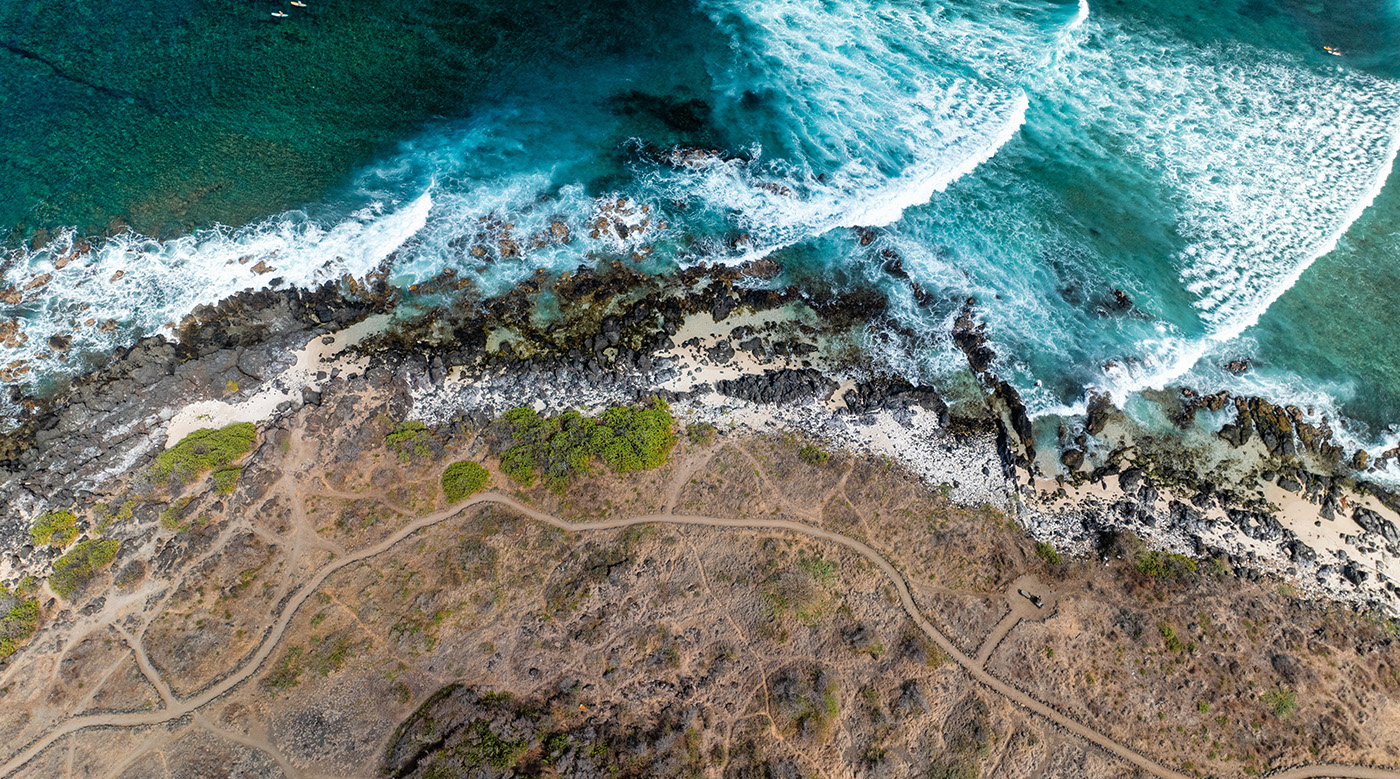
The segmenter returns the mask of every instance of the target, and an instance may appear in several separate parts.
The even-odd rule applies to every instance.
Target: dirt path
[[[379,543],[327,564],[292,596],[257,651],[242,667],[198,696],[175,702],[161,711],[74,717],[23,749],[0,768],[0,775],[10,776],[51,745],[80,730],[95,727],[131,727],[155,725],[192,714],[250,679],[271,655],[299,609],[332,573],[385,552],[407,537],[477,506],[492,503],[502,505],[524,516],[572,532],[615,530],[643,524],[658,524],[791,532],[843,546],[870,561],[890,580],[906,613],[930,639],[980,683],[1025,709],[1039,715],[1065,730],[1162,779],[1189,779],[1185,774],[1172,770],[1094,730],[985,671],[978,660],[962,652],[926,618],[916,604],[904,578],[880,552],[861,541],[805,523],[782,519],[745,519],[667,514],[658,514],[579,522],[570,522],[539,511],[505,495],[489,491],[447,509],[416,520]],[[1331,777],[1362,779],[1400,779],[1400,772],[1374,768],[1317,765],[1291,768],[1272,776],[1284,779],[1320,779]]]
[[[976,660],[978,667],[985,667],[991,656],[1013,628],[1022,621],[1042,621],[1055,614],[1057,601],[1050,589],[1031,575],[1023,575],[1009,584],[1005,593],[1005,598],[1009,608],[1008,612],[989,633],[978,650]],[[1023,592],[1042,598],[1038,608],[1029,598],[1021,594]]]
[[[143,641],[133,636],[123,627],[114,623],[112,628],[121,635],[132,651],[139,670],[156,690],[164,705],[169,707],[176,699],[173,693],[151,662],[145,650]]]

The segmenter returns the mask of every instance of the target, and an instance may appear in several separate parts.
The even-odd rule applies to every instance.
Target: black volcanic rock
[[[767,371],[761,375],[746,375],[736,379],[716,382],[716,390],[721,394],[757,403],[772,404],[790,404],[813,398],[825,398],[837,389],[837,384],[815,369],[785,369],[777,371]]]

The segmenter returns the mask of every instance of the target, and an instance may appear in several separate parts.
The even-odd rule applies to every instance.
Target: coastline
[[[1075,556],[1103,555],[1106,534],[1131,530],[1152,548],[1218,561],[1242,577],[1272,576],[1303,598],[1329,600],[1400,617],[1400,540],[1394,499],[1377,487],[1343,474],[1343,453],[1300,419],[1256,401],[1232,401],[1253,415],[1258,436],[1239,435],[1241,415],[1203,439],[1214,443],[1193,451],[1171,451],[1102,402],[1054,452],[1035,452],[1034,432],[1012,389],[995,376],[970,302],[954,335],[986,392],[984,409],[954,399],[954,412],[934,388],[918,387],[842,358],[861,325],[859,296],[813,304],[788,291],[763,289],[762,280],[777,275],[769,262],[738,268],[699,269],[671,279],[644,278],[618,267],[523,284],[509,295],[390,325],[391,297],[373,280],[357,289],[251,294],[199,312],[181,325],[179,343],[147,338],[32,421],[29,447],[12,436],[1,491],[11,510],[1,541],[0,582],[43,573],[51,561],[27,544],[27,525],[42,512],[97,498],[141,464],[194,429],[247,421],[268,426],[350,377],[408,390],[404,417],[438,425],[466,417],[482,424],[510,407],[594,410],[655,395],[672,403],[680,420],[762,432],[791,431],[851,452],[894,460],[963,506],[989,505],[1009,513],[1032,538]],[[527,310],[544,283],[578,301],[545,328],[533,326]],[[1198,398],[1181,392],[1193,424],[1196,410],[1218,411],[1234,399]]]

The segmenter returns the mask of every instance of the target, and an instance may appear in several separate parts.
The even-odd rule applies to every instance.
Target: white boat
[[[278,18],[285,18],[289,15],[280,11],[275,11],[271,13],[271,16]]]
[[[1334,47],[1330,46],[1323,46],[1324,51],[1331,55],[1338,56],[1344,56],[1342,51]]]
[[[306,3],[299,0],[291,0],[290,5],[301,8],[305,8],[307,7]]]

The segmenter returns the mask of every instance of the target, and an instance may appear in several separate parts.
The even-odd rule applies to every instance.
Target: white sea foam
[[[1146,85],[1135,101],[1115,101],[1113,112],[1128,111],[1141,141],[1128,150],[1175,187],[1181,204],[1180,231],[1187,243],[1174,259],[1184,286],[1193,295],[1205,332],[1195,339],[1169,338],[1151,348],[1142,366],[1110,375],[1116,395],[1147,387],[1160,387],[1182,375],[1206,355],[1243,334],[1320,257],[1326,255],[1381,192],[1400,149],[1400,87],[1347,69],[1322,71],[1277,55],[1236,47],[1191,51],[1192,59],[1154,52],[1151,56],[1119,59],[1131,82]]]
[[[1082,26],[1089,17],[1091,9],[1088,0],[1078,0],[1077,11],[1075,16],[1067,27],[1068,30],[1073,30]]]
[[[10,369],[30,368],[22,376],[59,373],[67,354],[108,350],[129,342],[134,336],[159,331],[166,323],[177,322],[198,305],[211,304],[244,289],[264,287],[275,277],[292,286],[313,287],[347,273],[362,278],[424,227],[433,202],[430,191],[399,204],[373,203],[362,212],[324,227],[295,211],[242,229],[213,228],[163,242],[128,233],[115,236],[86,253],[73,254],[74,238],[71,231],[39,251],[20,252],[4,273],[4,282],[19,289],[48,280],[24,293],[24,303],[6,307],[6,314],[21,327],[15,337],[22,344],[4,349]],[[68,350],[50,349],[50,337],[71,337]]]
[[[1117,166],[1160,187],[1159,203],[1167,203],[1180,245],[1164,253],[1196,313],[1192,317],[1163,320],[1153,333],[1137,325],[1118,326],[1130,341],[1084,340],[1088,352],[1064,355],[1076,364],[1094,360],[1105,366],[1096,383],[1108,389],[1120,405],[1136,390],[1166,386],[1245,333],[1315,260],[1331,251],[1384,187],[1400,147],[1400,85],[1351,70],[1317,65],[1281,54],[1235,45],[1197,46],[1161,33],[1095,17],[1081,24],[1090,44],[1071,50],[1031,88],[1032,99],[1055,105],[1059,115],[1074,118],[1079,138],[1105,166]],[[1036,290],[1027,290],[1025,311],[1017,310],[1006,325],[1024,330],[1023,320],[1051,322],[1065,314],[1059,300],[1037,301]],[[1146,288],[1148,300],[1164,298],[1164,289]],[[1045,332],[1072,332],[1072,322]],[[1039,235],[1024,246],[1045,245]]]
[[[732,35],[734,59],[714,69],[719,91],[737,104],[757,89],[775,97],[778,124],[787,138],[776,146],[796,149],[779,160],[734,162],[663,179],[665,197],[699,202],[711,210],[736,212],[735,223],[751,238],[740,254],[747,257],[811,238],[838,227],[881,226],[898,222],[908,208],[923,204],[994,156],[1023,126],[1030,102],[1017,79],[1047,58],[1055,35],[1044,25],[1010,12],[979,18],[955,15],[947,8],[903,7],[857,0],[815,4],[794,0],[756,5],[715,1],[707,4],[715,21]],[[989,19],[1016,27],[1010,32],[987,25]]]

